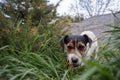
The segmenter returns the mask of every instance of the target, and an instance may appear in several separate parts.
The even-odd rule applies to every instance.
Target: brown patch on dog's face
[[[75,52],[75,46],[72,40],[70,42],[69,41],[67,45],[66,43],[66,49],[69,54],[71,54]]]
[[[67,47],[65,48],[68,54],[74,54],[75,52],[76,49],[79,53],[79,54],[83,55],[85,53],[86,49],[86,48],[85,44],[79,41],[80,42],[75,42],[71,40],[72,41],[68,42],[69,43],[65,46]],[[76,44],[76,45],[75,46],[75,44]]]
[[[85,52],[86,50],[86,48],[85,44],[81,42],[77,42],[77,49],[82,56]]]
[[[72,40],[69,42],[68,43],[66,46],[66,49],[68,53],[68,54],[72,54],[75,53],[75,50],[78,50],[79,54],[83,55],[85,53],[86,49],[86,47],[84,43],[80,42],[73,42]],[[76,45],[75,46],[75,44],[76,44]]]
[[[86,44],[89,42],[87,36],[86,35],[84,36],[77,35],[73,36],[70,37],[66,35],[61,42],[62,45],[60,46],[65,47],[66,50],[68,54],[69,54],[75,53],[76,49],[82,56],[85,52],[86,50]]]

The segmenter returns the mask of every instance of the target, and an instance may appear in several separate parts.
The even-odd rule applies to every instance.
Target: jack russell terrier
[[[69,67],[74,68],[78,66],[83,66],[84,64],[84,62],[82,60],[83,56],[86,60],[89,60],[94,53],[95,57],[94,55],[95,60],[97,58],[98,46],[97,38],[93,32],[89,31],[85,31],[83,32],[79,35],[75,35],[71,36],[66,35],[61,41],[60,43],[63,48],[64,48],[65,52],[67,52],[67,65],[69,65]]]

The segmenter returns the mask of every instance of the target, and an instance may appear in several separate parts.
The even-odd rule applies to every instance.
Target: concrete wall
[[[112,28],[107,26],[110,25],[114,25],[120,23],[119,20],[120,22],[120,12],[119,14],[115,14],[116,16],[116,17],[112,14],[108,14],[97,16],[95,16],[85,20],[78,23],[71,23],[71,26],[70,33],[72,33],[72,35],[80,34],[82,31],[89,30],[95,33],[97,37],[101,39],[102,40],[106,39],[105,38],[110,36],[110,34],[106,33],[103,32],[113,29]]]

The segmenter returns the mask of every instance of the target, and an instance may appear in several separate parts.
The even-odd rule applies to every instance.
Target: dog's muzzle
[[[77,66],[81,65],[81,57],[74,53],[75,54],[68,54],[67,61],[68,59],[68,65],[70,65],[74,67],[79,67]]]

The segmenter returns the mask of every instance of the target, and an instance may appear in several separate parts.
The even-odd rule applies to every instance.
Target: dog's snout
[[[73,57],[72,60],[73,63],[77,63],[78,62],[78,58]]]

